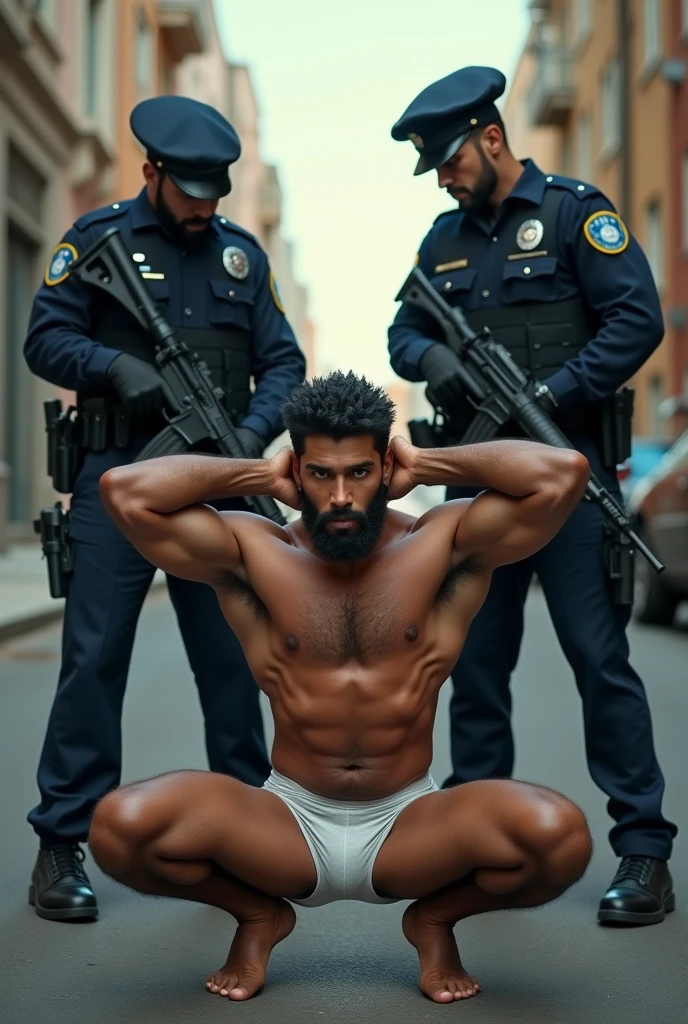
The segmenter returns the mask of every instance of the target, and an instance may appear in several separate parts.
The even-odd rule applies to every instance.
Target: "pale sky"
[[[317,326],[320,370],[352,369],[382,384],[395,377],[388,363],[386,331],[396,309],[394,298],[411,268],[420,242],[437,215],[454,204],[438,187],[434,172],[414,179],[415,148],[392,140],[389,129],[422,88],[464,65],[496,65],[509,77],[515,65],[528,29],[527,0],[252,0],[214,0],[218,24],[227,56],[250,67],[261,112],[261,140],[264,160],[277,164],[285,198],[284,233],[296,243],[296,275],[309,287],[310,313]]]

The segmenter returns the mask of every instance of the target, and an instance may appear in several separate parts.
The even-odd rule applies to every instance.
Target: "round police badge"
[[[69,276],[69,268],[72,262],[78,258],[78,253],[74,246],[68,243],[63,242],[55,248],[45,272],[44,279],[46,285],[51,286],[57,285]]]
[[[543,238],[544,228],[542,222],[536,219],[531,219],[522,223],[518,229],[516,236],[516,241],[519,248],[524,251],[530,251],[534,249],[539,245]]]
[[[585,223],[583,229],[587,241],[597,250],[609,254],[618,254],[624,251],[629,243],[629,235],[626,227],[618,214],[613,211],[598,211],[590,216]]]
[[[233,246],[229,246],[224,249],[222,256],[223,266],[229,275],[238,280],[244,280],[247,276],[249,272],[249,262],[247,254],[240,248]]]

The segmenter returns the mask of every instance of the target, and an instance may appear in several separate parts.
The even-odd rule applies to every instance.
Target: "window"
[[[664,285],[664,270],[663,233],[661,211],[659,202],[653,200],[646,209],[645,222],[645,253],[654,277],[657,288],[660,292]]]
[[[39,226],[42,221],[45,180],[39,173],[14,146],[10,145],[8,159],[7,194],[22,211],[30,216],[33,221]]]
[[[688,36],[688,0],[682,0],[681,11],[681,31],[683,36]]]
[[[135,54],[136,83],[142,94],[148,94],[151,89],[153,66],[152,39],[152,33],[144,10],[139,7],[137,11]]]
[[[575,7],[575,30],[576,38],[579,42],[585,39],[590,35],[592,28],[592,0],[576,0]]]
[[[58,17],[57,0],[34,0],[34,10],[53,31],[57,30]]]
[[[644,0],[643,7],[644,35],[644,66],[655,66],[661,57],[661,31],[660,8],[661,0]]]
[[[682,164],[682,246],[685,253],[688,253],[688,149],[683,152]]]
[[[666,426],[663,419],[660,415],[660,406],[664,398],[664,382],[662,377],[658,375],[653,375],[648,382],[648,425],[650,437],[660,437],[664,436]]]
[[[613,155],[620,146],[621,106],[621,91],[620,68],[618,57],[614,57],[607,65],[602,75],[601,82],[602,147],[602,156],[607,157]]]
[[[84,72],[84,113],[90,117],[98,116],[100,103],[99,70],[101,43],[102,0],[87,0],[86,5],[84,31],[85,49]]]
[[[577,124],[576,169],[576,176],[585,181],[591,181],[593,176],[592,161],[592,120],[589,112],[583,112],[580,117]]]

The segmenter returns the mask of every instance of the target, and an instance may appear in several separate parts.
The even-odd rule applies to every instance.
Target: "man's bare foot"
[[[467,974],[462,965],[451,925],[425,919],[417,902],[408,907],[403,916],[402,926],[405,937],[418,951],[420,963],[420,987],[423,993],[435,1002],[446,1003],[475,996],[481,989],[477,979]]]
[[[209,977],[206,987],[209,991],[236,1001],[245,1000],[257,993],[264,984],[267,964],[273,947],[292,932],[296,921],[296,915],[292,906],[284,900],[275,900],[274,912],[263,917],[240,922],[231,945],[226,963]]]

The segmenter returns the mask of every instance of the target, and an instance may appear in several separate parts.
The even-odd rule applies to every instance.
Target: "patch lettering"
[[[619,254],[625,250],[629,243],[629,236],[627,228],[617,213],[613,211],[598,211],[590,216],[586,221],[583,228],[584,234],[588,242],[598,251],[608,254]]]

